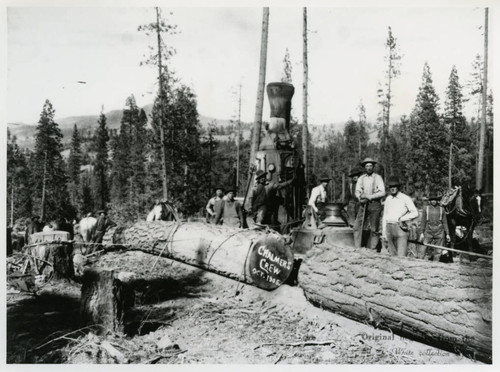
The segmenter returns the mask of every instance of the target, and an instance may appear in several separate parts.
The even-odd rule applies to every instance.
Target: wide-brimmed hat
[[[319,178],[320,182],[329,182],[331,179],[331,177],[327,176],[329,175],[324,174]]]
[[[367,163],[372,163],[374,166],[377,162],[377,161],[370,157],[365,158],[363,161],[362,160],[360,164],[364,167]]]
[[[266,176],[267,174],[268,173],[262,170],[257,170],[255,178],[257,180]]]
[[[356,170],[352,170],[350,174],[349,173],[348,177],[354,177],[359,176],[364,173],[364,170],[360,169],[354,169]]]
[[[436,192],[431,192],[428,198],[428,200],[437,200],[441,199],[441,196]]]
[[[400,177],[394,176],[390,176],[388,180],[387,185],[389,187],[400,186],[402,184],[399,178]]]

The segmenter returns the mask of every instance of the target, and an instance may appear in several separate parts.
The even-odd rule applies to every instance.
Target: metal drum
[[[342,213],[342,203],[327,203],[324,208],[323,212],[324,218],[321,222],[327,226],[335,226],[344,227],[348,226],[347,222],[345,218]]]

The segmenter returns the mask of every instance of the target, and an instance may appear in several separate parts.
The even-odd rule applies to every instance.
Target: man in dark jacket
[[[26,229],[25,236],[25,244],[30,244],[29,237],[33,234],[42,231],[42,227],[39,221],[40,216],[34,215],[33,215]]]
[[[254,222],[259,224],[263,224],[267,222],[267,210],[269,202],[267,193],[266,184],[266,179],[267,173],[262,170],[258,170],[255,177],[256,183],[253,189],[249,199],[250,208],[249,213],[253,218]]]
[[[99,216],[97,220],[95,233],[93,241],[95,243],[102,243],[102,240],[105,233],[108,228],[112,227],[117,225],[110,219],[109,218],[104,210],[100,210],[98,213]]]
[[[356,186],[359,176],[365,172],[361,169],[355,169],[347,176],[351,179],[345,190],[344,208],[345,208],[347,216],[348,224],[352,227],[358,213],[360,204],[359,200],[356,196],[355,191],[356,193]]]

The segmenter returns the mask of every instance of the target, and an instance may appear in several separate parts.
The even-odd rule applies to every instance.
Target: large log
[[[298,281],[309,301],[322,307],[359,321],[367,322],[379,328],[390,328],[394,333],[451,351],[460,352],[466,356],[490,363],[492,356],[492,268],[490,260],[467,265],[449,264],[406,258],[392,257],[367,250],[331,244],[322,244],[307,252],[299,274]]]
[[[115,227],[108,231],[103,240],[103,244],[120,244],[152,254],[172,259],[208,270],[233,279],[265,289],[270,290],[277,288],[286,281],[293,268],[293,254],[291,248],[281,235],[260,230],[250,229],[238,229],[199,222],[188,222],[184,223],[160,221],[145,222],[141,221],[128,228]]]

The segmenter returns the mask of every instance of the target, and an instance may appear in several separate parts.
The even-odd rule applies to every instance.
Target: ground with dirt
[[[125,334],[100,335],[79,325],[79,303],[81,286],[77,281],[49,282],[35,296],[9,288],[7,292],[7,363],[66,363],[199,364],[456,364],[482,364],[458,355],[402,338],[387,331],[374,328],[315,307],[306,301],[301,288],[284,285],[273,291],[267,291],[177,262],[136,251],[107,252],[94,262],[92,266],[128,273],[128,277],[137,277],[135,307],[128,318]]]

